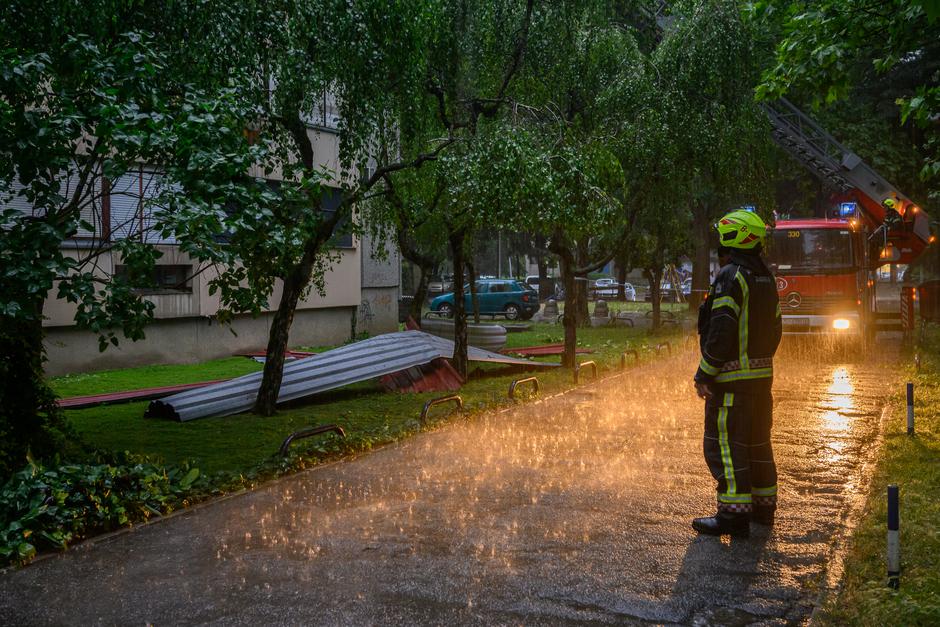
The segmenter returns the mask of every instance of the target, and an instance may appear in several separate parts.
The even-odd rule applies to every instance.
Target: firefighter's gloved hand
[[[696,381],[694,384],[697,395],[701,398],[705,400],[709,400],[713,397],[713,393],[710,387],[707,383],[701,382]]]

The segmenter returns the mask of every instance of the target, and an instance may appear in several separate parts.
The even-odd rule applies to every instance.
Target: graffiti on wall
[[[382,294],[376,294],[363,299],[358,308],[358,322],[367,325],[375,320],[378,315],[392,311],[393,301],[393,297],[387,293]]]

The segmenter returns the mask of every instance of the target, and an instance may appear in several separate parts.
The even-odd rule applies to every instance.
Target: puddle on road
[[[833,369],[831,373],[831,382],[826,391],[827,395],[818,406],[826,409],[819,415],[819,422],[822,428],[821,435],[824,441],[819,449],[824,462],[835,463],[843,461],[848,444],[851,426],[856,417],[853,378],[848,366],[840,366]]]

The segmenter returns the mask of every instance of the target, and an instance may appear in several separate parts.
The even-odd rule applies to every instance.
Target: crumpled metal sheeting
[[[374,378],[426,363],[440,357],[451,358],[454,348],[454,342],[418,331],[405,331],[382,335],[289,363],[285,365],[278,402],[285,402]],[[258,372],[217,384],[152,401],[145,413],[146,417],[170,418],[185,421],[211,416],[225,416],[247,411],[253,406],[263,374]],[[468,353],[469,360],[551,367],[556,365],[509,357],[470,346]]]

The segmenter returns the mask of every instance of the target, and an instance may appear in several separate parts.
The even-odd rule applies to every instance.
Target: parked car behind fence
[[[609,278],[602,278],[596,280],[592,288],[592,294],[595,299],[603,299],[612,300],[618,298],[620,294],[620,285],[615,279]],[[626,301],[636,301],[636,291],[633,285],[629,283],[624,283],[624,296]]]
[[[446,277],[436,276],[429,279],[427,295],[429,300],[453,290],[453,284],[452,277]]]
[[[476,281],[476,288],[480,311],[483,315],[504,316],[507,320],[529,319],[538,311],[540,306],[537,292],[521,282],[504,279],[489,279]],[[446,317],[452,317],[454,310],[454,294],[452,292],[437,297],[431,303],[430,308]],[[470,287],[468,283],[464,287],[465,307],[467,312],[472,312],[472,304]]]
[[[556,298],[558,284],[558,280],[554,277],[546,277],[541,281],[539,275],[530,275],[525,278],[525,283],[539,294],[539,298],[543,301],[552,298]]]

